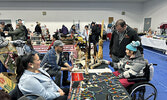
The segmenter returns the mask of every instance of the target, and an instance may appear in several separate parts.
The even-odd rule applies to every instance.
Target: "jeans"
[[[47,71],[48,73],[52,78],[52,80],[54,76],[55,78],[54,82],[60,87],[61,79],[61,71],[57,71],[50,69]]]

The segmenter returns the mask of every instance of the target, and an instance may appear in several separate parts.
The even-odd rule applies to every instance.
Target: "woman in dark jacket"
[[[39,22],[36,22],[37,24],[35,28],[35,31],[38,35],[42,33],[41,27]]]

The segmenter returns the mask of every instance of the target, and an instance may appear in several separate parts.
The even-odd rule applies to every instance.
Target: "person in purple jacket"
[[[64,25],[62,25],[62,33],[65,35],[69,34],[68,33],[68,28]]]

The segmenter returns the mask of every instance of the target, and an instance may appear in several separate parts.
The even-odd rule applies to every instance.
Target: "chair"
[[[31,94],[23,95],[18,86],[17,84],[15,87],[9,94],[11,98],[11,100],[32,100],[28,98],[28,96],[34,97],[34,99],[33,100],[46,100],[44,98],[40,96],[35,94]]]
[[[157,94],[157,90],[153,84],[149,83],[149,80],[150,82],[153,76],[153,65],[157,65],[155,64],[146,64],[146,66],[143,71],[145,72],[143,73],[145,73],[143,77],[136,77],[128,79],[129,82],[135,82],[135,84],[131,85],[126,88],[132,98],[132,100],[156,100]]]
[[[25,95],[19,98],[18,100],[32,100],[28,98],[28,96],[34,97],[34,99],[33,100],[45,100],[43,97],[35,94],[29,94]]]
[[[23,97],[23,95],[18,86],[17,84],[15,87],[9,94],[11,96],[11,100],[18,100],[22,95]]]

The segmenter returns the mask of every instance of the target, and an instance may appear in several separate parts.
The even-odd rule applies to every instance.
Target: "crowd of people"
[[[6,36],[11,36],[13,40],[22,40],[26,41],[26,42],[23,48],[25,52],[24,55],[18,56],[16,63],[17,69],[16,71],[17,75],[16,80],[17,78],[17,84],[20,90],[23,95],[30,94],[37,94],[43,97],[47,100],[66,100],[69,90],[68,88],[60,88],[63,84],[63,86],[70,85],[70,81],[68,81],[68,72],[72,70],[73,66],[68,63],[63,54],[63,49],[64,43],[60,39],[58,34],[62,32],[62,36],[65,36],[70,33],[72,37],[75,34],[79,34],[82,38],[96,45],[99,41],[101,30],[101,26],[93,21],[90,26],[90,29],[88,25],[85,25],[85,28],[81,34],[75,28],[73,24],[69,32],[68,29],[65,25],[62,25],[62,29],[54,34],[53,34],[52,38],[52,42],[47,51],[41,62],[38,55],[40,53],[34,50],[32,41],[28,37],[29,33],[26,28],[22,23],[22,19],[19,19],[15,31],[12,27],[5,28],[3,23],[0,24],[0,33],[1,31],[0,40],[0,48],[6,46],[8,43],[8,41],[4,42]],[[128,25],[127,25],[125,21],[119,18],[113,27],[108,27],[110,28],[109,33],[113,33],[112,34],[109,47],[110,51],[109,54],[113,61],[106,62],[115,69],[114,75],[119,77],[120,83],[125,87],[130,86],[128,85],[133,84],[136,82],[128,82],[127,78],[131,78],[135,76],[144,76],[143,70],[146,64],[145,65],[143,50],[140,38],[138,36],[137,32]],[[43,36],[41,27],[38,21],[35,30],[36,34]],[[63,76],[62,85],[61,84],[61,75],[63,71]],[[49,30],[47,29],[46,33],[49,34]],[[34,98],[30,96],[31,100]],[[43,39],[45,42],[44,38]]]

